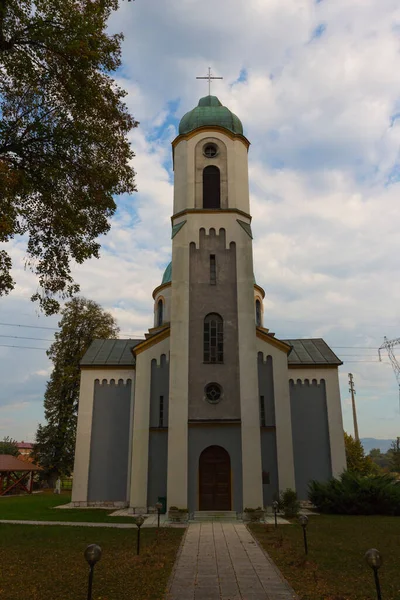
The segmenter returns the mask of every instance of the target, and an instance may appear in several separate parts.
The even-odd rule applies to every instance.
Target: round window
[[[218,153],[218,147],[213,143],[209,143],[204,146],[203,151],[204,155],[208,158],[212,158],[216,156]]]
[[[216,383],[209,383],[205,388],[206,399],[211,403],[215,404],[219,402],[221,398],[222,394],[222,389],[220,385]]]

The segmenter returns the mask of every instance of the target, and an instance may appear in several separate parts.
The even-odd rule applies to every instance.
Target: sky
[[[126,90],[128,108],[141,125],[130,134],[138,192],[117,198],[118,208],[109,234],[103,238],[101,256],[74,268],[74,275],[81,285],[81,294],[98,302],[116,317],[123,337],[141,337],[153,323],[152,290],[161,283],[162,274],[171,257],[170,218],[172,211],[173,179],[171,148],[180,118],[208,93],[207,82],[195,79],[206,74],[208,67],[223,80],[212,83],[212,92],[241,119],[246,137],[250,140],[249,167],[255,274],[257,281],[265,290],[264,323],[279,339],[323,337],[345,363],[340,369],[344,430],[353,432],[347,373],[354,375],[360,436],[390,439],[400,435],[399,390],[386,352],[379,363],[377,350],[384,340],[400,337],[399,225],[400,221],[400,88],[397,75],[400,69],[400,6],[397,0],[231,0],[137,0],[122,3],[109,22],[110,33],[123,31],[122,65],[115,77]],[[16,288],[10,296],[0,299],[0,438],[8,435],[18,440],[33,441],[38,423],[43,422],[43,394],[52,366],[45,353],[57,328],[58,317],[45,317],[29,299],[36,290],[36,279],[24,267],[26,240],[17,239],[7,245],[13,259]]]

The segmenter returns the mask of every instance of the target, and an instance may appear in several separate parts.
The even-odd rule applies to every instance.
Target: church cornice
[[[283,351],[287,354],[289,354],[292,348],[290,345],[276,338],[271,336],[265,329],[257,326],[256,329],[256,333],[257,337]]]
[[[252,218],[249,214],[245,212],[235,208],[219,209],[206,209],[188,208],[175,214],[171,218],[172,224],[176,218],[181,217],[188,214],[221,214],[234,213],[246,218],[251,222]]]
[[[265,297],[265,292],[263,288],[257,284],[255,282],[254,286],[261,295],[263,300]]]
[[[162,341],[170,336],[170,328],[169,326],[165,329],[164,329],[159,333],[154,335],[140,343],[135,346],[132,350],[133,355],[135,356],[155,345]]]
[[[219,126],[210,126],[208,125],[199,127],[185,134],[180,134],[172,141],[172,145],[173,151],[179,142],[183,140],[188,140],[200,133],[211,132],[218,132],[223,134],[233,140],[237,139],[243,143],[246,147],[248,151],[250,145],[250,141],[243,135],[234,133],[223,127]]]
[[[313,363],[309,362],[311,363],[291,364],[289,362],[288,367],[290,369],[311,369],[309,368],[316,369],[338,369],[339,366],[343,364],[344,363],[340,363],[340,365],[336,364],[319,363]]]
[[[167,283],[162,284],[155,288],[152,294],[153,299],[155,299],[156,295],[162,290],[166,288],[171,286],[171,282],[167,282]]]

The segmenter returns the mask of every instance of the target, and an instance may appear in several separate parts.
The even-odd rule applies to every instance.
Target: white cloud
[[[73,269],[85,295],[99,302],[117,317],[123,333],[138,335],[152,325],[152,291],[160,282],[163,269],[171,257],[170,224],[172,197],[169,144],[176,134],[174,119],[193,107],[207,90],[205,82],[196,82],[195,76],[205,74],[208,65],[225,79],[213,85],[213,92],[242,119],[246,133],[252,144],[249,157],[254,240],[254,258],[256,279],[266,290],[265,310],[266,325],[282,337],[325,336],[337,353],[347,361],[377,360],[376,350],[385,336],[400,336],[398,313],[400,290],[398,271],[400,206],[398,200],[400,124],[395,114],[400,113],[400,97],[396,75],[400,65],[399,44],[400,9],[397,0],[338,0],[334,2],[307,0],[222,0],[218,2],[187,0],[157,1],[124,3],[112,20],[111,30],[124,30],[123,67],[117,77],[129,93],[126,103],[141,124],[131,135],[139,193],[122,200],[110,232],[104,239],[100,258]],[[386,358],[384,363],[346,362],[340,375],[346,429],[351,431],[351,410],[348,405],[347,372],[352,371],[356,380],[360,433],[365,436],[394,437],[399,427],[397,384]],[[32,393],[38,403],[49,365],[45,352],[0,348],[0,367],[9,383],[1,402],[24,401],[22,395],[31,393],[32,383],[25,374],[34,372],[41,383]],[[38,319],[28,300],[36,285],[33,277],[24,269],[24,244],[17,240],[12,243],[17,288],[11,297],[1,301],[9,322],[55,326],[56,320]],[[179,101],[176,115],[170,113],[170,103]],[[51,337],[51,331],[29,330],[39,332],[38,337]],[[324,24],[322,35],[312,38],[317,27]],[[32,341],[31,345],[47,347],[46,343]],[[22,335],[20,330],[1,329],[0,333],[12,331]],[[336,346],[361,346],[353,350]],[[237,81],[244,68],[246,76]]]

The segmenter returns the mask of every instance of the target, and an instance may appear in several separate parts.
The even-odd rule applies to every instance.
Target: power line
[[[16,336],[0,334],[0,337],[6,338],[21,339],[33,340],[40,341],[48,341],[53,342],[54,340],[47,338],[38,338],[32,337]]]
[[[15,348],[32,349],[41,350],[46,351],[48,349],[44,348],[34,347],[22,346],[8,345],[0,344],[0,347]]]
[[[370,347],[352,346],[330,346],[331,348],[338,349],[361,349],[376,350],[379,348],[377,347]]]
[[[372,361],[366,360],[360,360],[352,361],[344,360],[346,361],[342,361],[347,364],[350,363],[376,363],[378,364],[382,361],[376,360],[370,360]],[[390,364],[386,362],[382,364]]]
[[[0,322],[0,326],[20,327],[25,328],[43,329],[46,330],[58,331],[61,329],[57,328],[28,325],[19,324],[11,323],[4,323]],[[130,336],[144,337],[144,333],[128,333],[120,332],[120,334],[125,336],[132,337]],[[25,339],[29,339],[30,338],[25,338]]]
[[[60,328],[45,327],[29,325],[16,324],[8,323],[0,323],[0,325],[7,326],[17,327],[30,328],[40,329],[53,330],[57,330]]]

